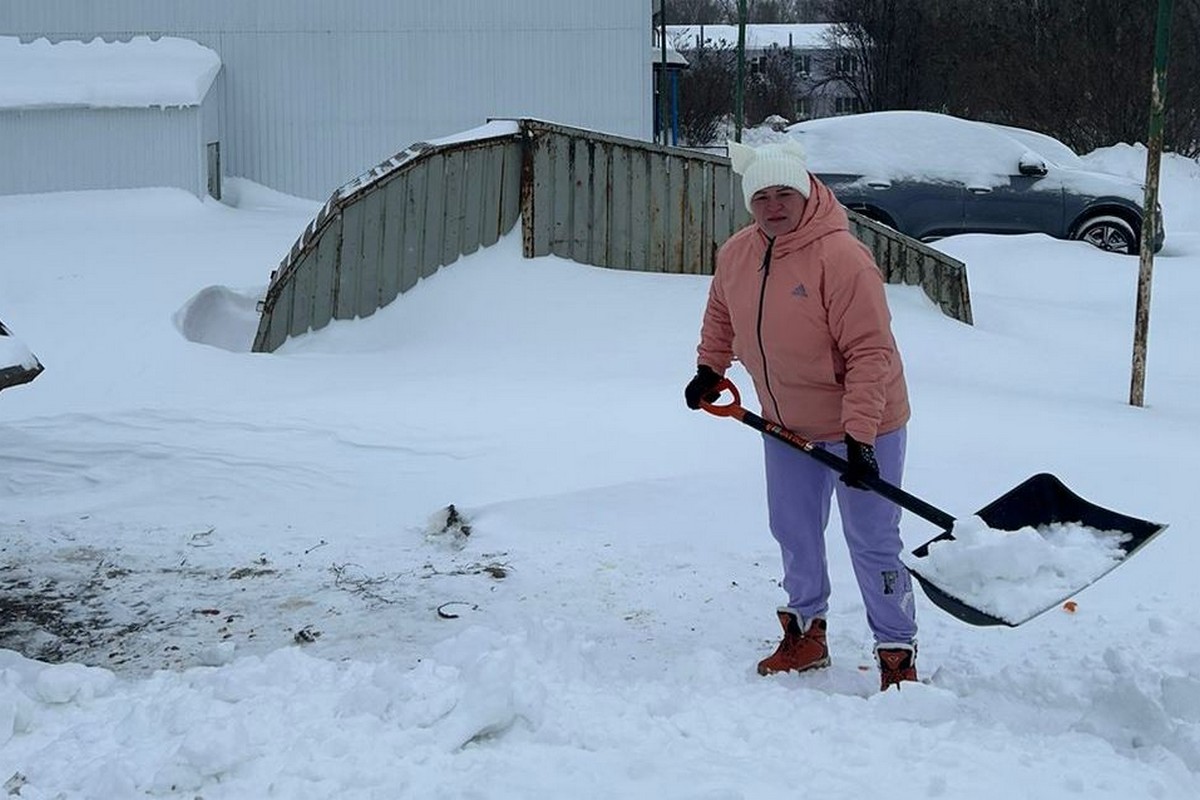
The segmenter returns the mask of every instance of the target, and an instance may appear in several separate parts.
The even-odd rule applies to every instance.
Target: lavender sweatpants
[[[903,547],[899,531],[901,508],[874,493],[845,486],[835,471],[793,447],[771,437],[764,437],[767,492],[770,528],[781,549],[787,605],[806,620],[827,615],[830,587],[824,534],[828,520],[832,494],[836,492],[843,529],[870,627],[877,642],[910,643],[916,639],[915,609],[911,578],[898,557]],[[898,486],[902,480],[907,430],[902,428],[878,437],[875,446],[881,477]],[[844,443],[822,443],[829,451],[846,458]]]

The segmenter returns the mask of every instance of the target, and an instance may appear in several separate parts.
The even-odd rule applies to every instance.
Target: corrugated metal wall
[[[727,159],[695,152],[533,121],[526,121],[533,177],[524,186],[522,209],[526,257],[552,254],[593,265],[650,271],[701,274],[714,272],[716,248],[750,219]]]
[[[168,186],[182,188],[202,197],[207,189],[204,155],[202,107],[159,109],[90,109],[74,108],[0,111],[0,194],[74,190]]]
[[[513,227],[518,219],[523,150],[519,134],[512,133],[501,137],[419,149],[402,154],[336,192],[271,276],[253,349],[262,353],[276,350],[288,337],[324,327],[332,320],[369,316],[423,279],[461,256],[493,244]]]
[[[369,316],[415,284],[465,254],[496,242],[520,217],[525,257],[553,254],[598,267],[712,275],[718,246],[750,219],[728,159],[529,120],[520,120],[518,130],[484,139],[435,146],[415,146],[368,171],[335,192],[271,276],[253,349],[259,352],[274,352],[288,337],[321,328],[331,320]],[[917,285],[949,316],[972,324],[965,264],[850,211],[850,230],[871,249],[887,282]]]
[[[944,314],[967,324],[973,324],[967,272],[965,263],[851,210],[847,210],[851,232],[870,249],[887,283],[920,286],[931,300],[937,304]]]
[[[742,198],[740,178],[732,172],[728,159],[525,119],[521,125],[526,134],[530,167],[522,187],[522,221],[526,257],[552,254],[597,266],[659,272],[713,274],[718,246],[751,220]],[[870,249],[887,283],[918,285],[948,316],[973,324],[965,264],[848,209],[850,231]]]
[[[215,49],[224,61],[223,156],[226,171],[301,196],[320,198],[361,171],[411,143],[471,129],[493,117],[537,117],[644,139],[651,135],[648,0],[608,0],[604,2],[436,0],[107,0],[97,3],[74,0],[4,0],[0,5],[0,33],[57,38],[126,38],[135,34],[168,34],[189,37]]]

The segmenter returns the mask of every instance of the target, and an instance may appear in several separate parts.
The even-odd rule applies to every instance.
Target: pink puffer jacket
[[[769,240],[755,223],[741,230],[720,247],[702,327],[697,359],[722,375],[736,357],[752,376],[764,417],[815,441],[840,441],[846,432],[861,442],[873,444],[877,435],[903,427],[910,413],[901,357],[890,329],[890,317],[881,276],[868,250],[849,232],[847,214],[827,187],[815,179],[798,229],[776,238],[764,267]]]

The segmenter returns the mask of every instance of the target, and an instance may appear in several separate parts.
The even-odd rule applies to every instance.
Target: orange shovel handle
[[[740,394],[736,386],[727,378],[723,377],[712,390],[723,395],[727,390],[732,395],[732,399],[725,403],[709,402],[702,399],[700,405],[703,410],[716,416],[725,417],[730,417],[742,421],[746,413],[740,403]]]

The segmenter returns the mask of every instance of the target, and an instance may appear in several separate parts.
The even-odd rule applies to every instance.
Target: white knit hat
[[[810,193],[810,181],[805,152],[800,143],[790,138],[782,141],[766,144],[756,148],[732,141],[727,142],[729,155],[734,172],[742,176],[742,186],[746,208],[750,209],[752,196],[761,189],[772,186],[785,186],[798,190],[806,199]]]

